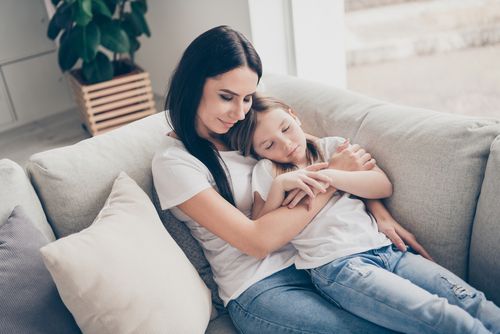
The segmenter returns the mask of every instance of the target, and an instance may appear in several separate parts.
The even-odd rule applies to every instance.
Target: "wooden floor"
[[[25,165],[31,155],[38,152],[73,144],[90,137],[90,136],[84,129],[81,124],[79,114],[77,110],[69,110],[29,124],[0,133],[0,159],[7,158],[12,160],[23,166]]]

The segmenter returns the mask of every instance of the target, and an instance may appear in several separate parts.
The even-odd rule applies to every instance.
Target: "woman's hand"
[[[376,164],[375,158],[374,160],[369,152],[368,154],[365,149],[361,148],[358,144],[350,145],[348,138],[342,144],[338,146],[335,152],[330,159],[329,164],[329,168],[334,169],[349,171],[364,171],[373,169]]]
[[[406,244],[412,247],[414,250],[425,258],[434,261],[430,255],[420,243],[416,240],[415,236],[398,223],[391,217],[387,216],[382,219],[376,219],[379,231],[385,234],[391,241],[400,251],[405,252],[407,248]]]

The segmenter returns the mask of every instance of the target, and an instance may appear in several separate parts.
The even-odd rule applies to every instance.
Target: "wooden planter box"
[[[89,133],[93,136],[103,133],[152,114],[156,113],[153,94],[148,73],[137,67],[137,69],[132,72],[105,82],[89,85],[84,85],[78,71],[71,71],[68,77],[72,87],[81,114],[82,120]]]

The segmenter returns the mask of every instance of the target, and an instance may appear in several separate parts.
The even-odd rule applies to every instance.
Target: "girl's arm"
[[[330,178],[330,185],[339,190],[347,192],[357,196],[369,199],[385,198],[392,195],[392,185],[385,173],[379,168],[376,165],[373,169],[361,171],[348,171],[333,169],[326,169],[319,172]]]
[[[334,191],[328,190],[324,193],[317,195],[309,211],[305,205],[299,205],[292,209],[281,207],[254,220],[250,219],[229,203],[213,189],[209,188],[200,192],[177,207],[195,221],[233,246],[245,253],[258,258],[263,258],[272,252],[282,247],[297,235],[314,217],[323,207],[333,195]]]
[[[277,176],[273,179],[265,202],[256,192],[254,198],[254,202],[252,208],[252,215],[253,219],[256,219],[267,213],[279,208],[282,204],[285,198],[286,192],[296,189],[304,191],[310,198],[314,198],[319,193],[324,193],[329,185],[329,179],[325,176],[317,171],[327,167],[328,163],[321,163],[317,164],[314,164],[306,168],[284,173]]]

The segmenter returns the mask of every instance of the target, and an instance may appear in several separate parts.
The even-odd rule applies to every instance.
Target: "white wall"
[[[142,37],[141,42],[142,46],[136,55],[137,63],[149,72],[152,80],[153,89],[156,94],[163,96],[165,95],[171,73],[177,64],[184,50],[193,39],[206,30],[219,25],[228,25],[241,32],[251,39],[251,35],[248,0],[212,0],[208,1],[200,0],[148,0],[147,20],[152,34],[151,38]]]

